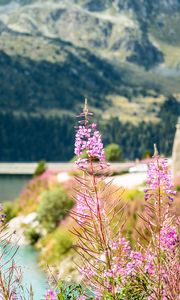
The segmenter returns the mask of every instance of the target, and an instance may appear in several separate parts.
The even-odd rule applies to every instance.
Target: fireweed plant
[[[50,289],[45,292],[44,300],[143,300],[179,300],[180,290],[180,268],[178,247],[179,239],[177,230],[178,226],[176,218],[171,214],[171,208],[175,194],[171,180],[167,160],[159,156],[156,148],[149,167],[145,192],[145,211],[139,216],[143,221],[144,227],[139,234],[140,238],[133,250],[128,240],[123,235],[123,229],[126,221],[124,215],[127,205],[122,203],[121,198],[123,193],[116,189],[111,182],[106,183],[105,178],[110,174],[109,167],[106,163],[101,135],[97,128],[96,124],[92,122],[92,114],[88,112],[87,100],[84,110],[79,117],[79,123],[76,128],[75,151],[77,158],[76,165],[83,175],[76,177],[77,185],[75,192],[76,208],[71,212],[71,216],[75,221],[73,232],[77,239],[75,247],[81,258],[81,264],[77,266],[82,278],[82,284],[75,286],[59,282],[55,291]],[[33,299],[33,294],[31,290],[28,297],[23,296],[23,287],[21,287],[21,273],[15,264],[13,258],[15,253],[11,256],[10,263],[6,256],[8,252],[12,252],[11,243],[11,235],[7,234],[3,213],[1,218],[0,241],[1,245],[0,260],[0,300]]]
[[[92,293],[92,298],[85,293],[78,299],[94,299],[98,300],[103,299],[137,299],[158,300],[179,299],[180,292],[179,259],[178,247],[179,241],[176,220],[171,214],[171,205],[175,196],[166,158],[160,158],[155,145],[155,153],[149,166],[145,199],[146,202],[144,214],[140,216],[144,222],[144,232],[139,233],[144,241],[141,245],[137,242],[136,250],[132,249],[129,242],[122,235],[122,229],[124,225],[123,211],[127,208],[121,204],[120,197],[117,197],[116,190],[109,189],[109,184],[105,184],[104,180],[108,166],[105,161],[103,145],[100,134],[95,123],[90,122],[92,114],[88,111],[87,101],[83,112],[79,117],[79,125],[76,129],[75,150],[77,157],[76,163],[78,168],[83,171],[83,176],[75,178],[79,185],[76,195],[76,210],[72,212],[72,216],[79,225],[74,229],[74,233],[78,238],[76,249],[83,261],[82,265],[79,269],[84,283]]]
[[[179,242],[175,217],[171,215],[171,207],[175,193],[171,181],[171,177],[168,168],[167,160],[160,157],[155,146],[155,152],[149,167],[145,192],[145,209],[143,215],[140,216],[144,223],[144,230],[139,233],[142,241],[141,245],[137,240],[137,245],[135,249],[132,249],[130,243],[122,235],[122,230],[125,222],[123,215],[126,207],[121,204],[121,197],[117,196],[117,190],[105,182],[108,166],[105,160],[102,139],[96,125],[91,120],[92,115],[88,110],[86,101],[84,111],[80,116],[79,124],[76,129],[75,152],[77,159],[76,163],[78,168],[83,172],[83,175],[76,178],[78,185],[76,192],[76,209],[70,214],[77,224],[74,228],[73,232],[77,237],[76,251],[81,255],[82,262],[78,269],[82,276],[82,288],[67,290],[58,289],[56,294],[50,290],[46,293],[46,299],[60,299],[64,300],[68,299],[91,300],[109,299],[120,300],[126,299],[137,300],[145,299],[148,300],[178,300],[180,293],[179,262],[178,246]]]
[[[92,115],[88,111],[87,103],[86,101],[84,111],[80,116],[79,126],[77,128],[75,144],[75,153],[78,158],[76,162],[79,169],[83,171],[83,177],[76,178],[79,184],[79,188],[76,195],[76,211],[72,211],[72,216],[79,226],[74,229],[74,234],[79,238],[76,247],[77,251],[83,259],[82,267],[78,268],[83,277],[84,283],[86,283],[96,299],[100,299],[110,297],[117,300],[118,290],[121,284],[115,279],[120,278],[120,274],[124,275],[125,267],[127,263],[127,258],[129,254],[130,246],[121,235],[120,225],[118,219],[123,211],[123,207],[120,203],[119,199],[116,199],[116,190],[111,191],[111,201],[108,201],[108,184],[104,184],[104,178],[107,168],[101,136],[96,125],[90,121]],[[79,299],[85,299],[89,297],[84,295]],[[86,152],[86,158],[80,157]]]
[[[180,268],[178,247],[179,245],[179,238],[177,230],[178,224],[175,219],[175,218],[171,213],[171,207],[176,193],[171,182],[171,175],[169,171],[167,159],[159,156],[156,146],[154,144],[154,155],[150,164],[149,167],[145,192],[145,200],[146,202],[144,214],[142,217],[145,222],[145,231],[148,232],[151,238],[146,247],[144,259],[149,261],[148,268],[148,281],[150,289],[152,289],[152,293],[147,299],[152,300],[159,299],[167,300],[180,299]]]

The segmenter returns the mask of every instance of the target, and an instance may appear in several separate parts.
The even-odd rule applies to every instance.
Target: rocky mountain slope
[[[179,33],[180,17],[180,0],[98,0],[0,0],[0,60],[1,64],[0,75],[0,106],[1,110],[36,111],[45,110],[46,114],[61,114],[64,110],[69,113],[69,107],[72,111],[80,109],[78,104],[82,103],[84,96],[88,96],[91,106],[99,111],[104,111],[104,117],[121,114],[122,119],[136,122],[148,112],[147,120],[156,118],[158,108],[155,104],[163,102],[167,95],[174,94],[179,99],[180,67],[180,37]]]
[[[38,1],[31,0],[27,1],[23,0],[6,1],[2,0],[1,3],[0,17],[2,30],[9,31],[12,33],[18,33],[55,39],[60,39],[70,42],[75,46],[84,47],[97,52],[105,57],[114,58],[121,61],[125,59],[149,68],[164,61],[164,54],[160,45],[156,39],[164,40],[170,42],[174,45],[178,44],[180,41],[178,29],[180,18],[180,4],[179,0],[160,0],[156,1],[144,0],[98,0],[36,0]]]
[[[0,150],[0,161],[35,161],[43,158],[47,160],[68,160],[73,156],[74,126],[74,116],[82,109],[84,97],[88,97],[90,109],[95,112],[103,133],[105,144],[116,142],[122,147],[123,158],[132,159],[143,156],[146,151],[150,151],[153,143],[157,141],[160,151],[167,155],[171,154],[173,140],[176,121],[180,111],[180,0],[174,0],[0,0]]]

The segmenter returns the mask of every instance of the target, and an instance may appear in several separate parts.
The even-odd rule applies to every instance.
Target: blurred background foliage
[[[57,187],[52,190],[48,191],[44,191],[41,195],[40,203],[37,210],[37,218],[39,221],[48,232],[50,232],[55,229],[61,220],[67,215],[74,204],[74,201],[68,197],[64,189],[60,187]]]
[[[74,139],[74,132],[75,118],[67,115],[55,117],[47,116],[40,114],[17,115],[11,112],[4,112],[0,111],[0,138],[2,146],[0,149],[0,161],[35,161],[43,159],[47,161],[68,161],[73,157]],[[152,151],[152,144],[156,142],[161,153],[167,156],[171,155],[176,123],[180,112],[180,106],[178,101],[173,97],[169,97],[161,106],[158,114],[159,118],[159,122],[146,122],[142,121],[135,125],[130,122],[123,123],[118,117],[113,117],[107,121],[102,119],[98,116],[94,117],[98,119],[99,126],[103,136],[103,140],[106,145],[113,143],[117,144],[121,149],[121,160],[130,159],[142,158],[147,151]]]

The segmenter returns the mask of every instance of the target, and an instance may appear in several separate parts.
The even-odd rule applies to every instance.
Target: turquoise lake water
[[[23,277],[23,286],[29,288],[30,285],[32,285],[34,296],[34,300],[42,300],[46,289],[48,288],[48,284],[46,275],[38,266],[37,260],[38,258],[38,253],[30,246],[21,246],[18,251],[15,257],[15,262],[16,260],[17,265],[22,267]]]
[[[34,300],[42,300],[46,289],[48,286],[46,274],[39,268],[38,263],[38,252],[34,250],[33,246],[21,246],[16,254],[14,259],[17,265],[21,266],[23,275],[23,284],[28,290],[31,284],[32,285],[34,294]],[[26,183],[30,180],[31,176],[17,175],[0,175],[0,202],[9,201],[13,201],[17,197],[18,197],[20,192]]]
[[[28,291],[30,290],[30,286],[32,286],[33,292],[33,300],[39,300],[44,299],[44,295],[47,288],[48,288],[48,284],[46,275],[38,266],[38,253],[34,249],[32,246],[20,246],[20,247],[17,252],[13,258],[13,259],[18,267],[21,267],[22,275],[22,284],[25,292],[25,296],[29,295]],[[15,247],[10,253],[4,257],[3,261],[6,262],[10,259],[10,261],[6,266],[6,268],[10,266],[11,265],[11,257],[14,251],[15,251]]]

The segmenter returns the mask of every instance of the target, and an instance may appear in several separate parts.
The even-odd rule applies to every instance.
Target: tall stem
[[[103,222],[101,214],[100,202],[97,185],[95,173],[93,165],[93,157],[91,156],[89,156],[89,160],[92,177],[92,181],[93,187],[95,194],[96,205],[97,211],[97,215],[100,233],[101,243],[104,247],[105,255],[106,259],[106,263],[107,269],[110,269],[111,271],[111,261],[109,253],[108,246],[105,234],[104,233]],[[88,122],[89,124],[88,115],[88,108],[87,99],[85,99],[84,113],[85,119],[85,126],[88,130]],[[112,291],[113,299],[116,300],[115,290],[114,281],[112,283]]]
[[[1,272],[0,273],[0,286],[2,287],[3,297],[4,295],[4,300],[9,300],[8,294],[4,285]]]
[[[100,202],[98,194],[98,191],[96,179],[93,164],[93,159],[94,158],[90,157],[90,165],[92,177],[93,188],[95,193],[96,202],[97,210],[97,215],[99,226],[101,239],[104,246],[105,255],[106,259],[107,267],[110,271],[111,269],[111,261],[109,253],[108,246],[105,234],[104,233],[103,222],[101,214]],[[116,296],[115,291],[114,280],[112,283],[112,291],[113,299],[116,300]]]
[[[161,184],[160,180],[160,176],[158,174],[158,254],[157,252],[158,258],[157,256],[158,262],[158,300],[161,300],[161,188],[160,184]],[[158,159],[157,157],[157,161],[158,169],[159,169]]]

